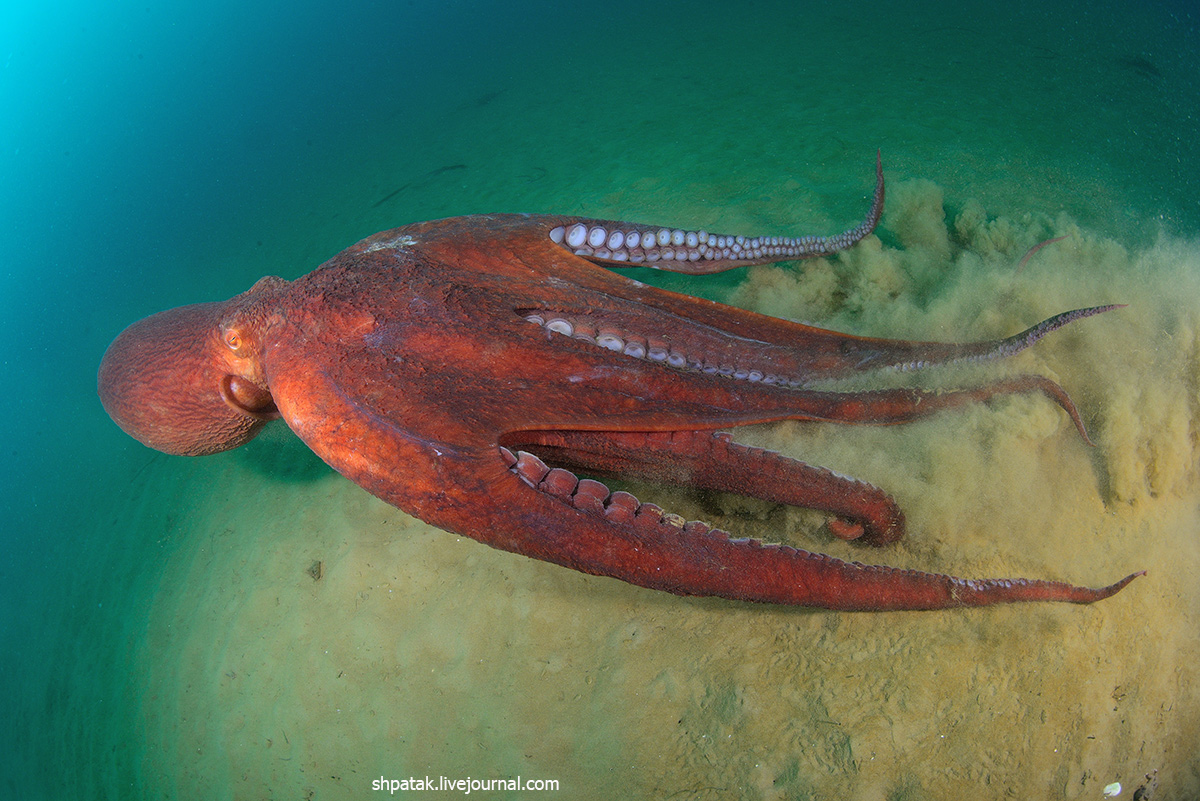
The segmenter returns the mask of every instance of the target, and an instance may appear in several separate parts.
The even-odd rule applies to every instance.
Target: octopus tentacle
[[[862,367],[910,370],[967,361],[982,361],[1012,356],[1030,347],[1052,332],[1078,320],[1125,307],[1125,304],[1110,304],[1100,306],[1081,308],[1057,314],[1017,334],[999,340],[970,343],[951,344],[929,343],[917,359],[889,364],[864,364]]]
[[[881,156],[877,151],[876,182],[871,208],[861,223],[837,235],[792,237],[729,235],[711,233],[701,229],[682,229],[591,218],[565,218],[546,233],[553,243],[576,255],[610,266],[643,266],[689,274],[712,274],[743,266],[827,256],[856,244],[874,229],[882,214],[885,195]]]
[[[587,431],[529,431],[501,441],[534,449],[551,462],[594,474],[630,477],[733,493],[798,507],[817,509],[837,515],[830,531],[844,539],[858,539],[872,545],[884,545],[902,538],[905,528],[903,511],[886,492],[868,483],[770,451],[735,443],[728,434],[703,431],[640,432]]]
[[[805,392],[796,394],[803,400],[795,404],[800,410],[790,419],[809,419],[836,422],[888,425],[910,422],[938,412],[971,403],[983,402],[1000,395],[1041,392],[1065,411],[1083,440],[1090,445],[1094,445],[1074,404],[1064,389],[1054,381],[1038,375],[1021,375],[966,389],[946,391],[931,391],[908,389],[871,390],[848,393]]]
[[[524,426],[515,416],[505,429],[516,442],[528,430],[654,431],[715,430],[737,426],[792,420],[855,424],[893,425],[914,421],[941,412],[1005,395],[1041,393],[1061,407],[1086,443],[1093,444],[1077,409],[1065,391],[1051,379],[1034,375],[1023,375],[958,390],[929,390],[898,388],[845,392],[788,389],[694,373],[680,373],[661,392],[638,377],[617,370],[603,373],[604,383],[594,384],[600,392],[614,396],[638,396],[637,404],[579,406],[569,414],[528,419]],[[695,399],[682,402],[684,395]]]
[[[520,316],[546,330],[641,359],[663,363],[671,367],[797,388],[808,386],[817,380],[843,377],[850,372],[891,369],[909,371],[950,364],[1010,357],[1028,348],[1052,332],[1072,322],[1123,307],[1120,303],[1063,312],[1005,339],[966,343],[881,341],[837,335],[843,340],[839,354],[829,353],[823,361],[813,347],[796,348],[756,342],[705,326],[692,331],[688,321],[681,321],[673,332],[646,332],[645,323],[619,311],[571,313],[541,309],[518,309]]]
[[[953,576],[850,562],[788,546],[731,537],[728,533],[698,521],[688,521],[624,492],[610,493],[600,481],[581,480],[568,470],[550,467],[532,454],[501,449],[502,464],[515,480],[507,485],[495,484],[489,511],[490,529],[477,537],[492,545],[590,573],[615,577],[634,584],[680,595],[714,595],[739,600],[811,606],[848,611],[919,610],[1036,601],[1090,603],[1113,595],[1141,573],[1135,573],[1108,587],[1086,588],[1060,582],[1019,579],[962,579]]]

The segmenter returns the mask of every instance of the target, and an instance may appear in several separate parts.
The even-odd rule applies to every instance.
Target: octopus
[[[1010,393],[1037,393],[1059,406],[1088,441],[1079,413],[1064,389],[1044,376],[1024,375],[948,392],[901,387],[838,392],[835,381],[869,371],[906,370],[1014,355],[1066,324],[1116,308],[1103,305],[1061,313],[1005,339],[959,344],[850,336],[646,285],[614,270],[638,265],[700,276],[750,265],[831,256],[870,235],[883,212],[884,180],[879,157],[870,212],[860,224],[836,236],[746,236],[563,215],[500,214],[467,216],[409,225],[367,237],[296,281],[266,276],[232,300],[182,306],[136,321],[114,339],[99,367],[99,396],[112,419],[139,442],[168,454],[205,455],[239,447],[279,417],[327,464],[377,497],[432,525],[512,553],[670,593],[842,610],[925,610],[1031,601],[1093,602],[1114,595],[1140,572],[1100,589],[1034,579],[974,579],[846,561],[792,546],[739,537],[606,486],[603,477],[682,485],[823,511],[833,535],[873,547],[895,542],[905,534],[905,516],[892,496],[868,483],[731,439],[730,428],[785,420],[894,425]]]

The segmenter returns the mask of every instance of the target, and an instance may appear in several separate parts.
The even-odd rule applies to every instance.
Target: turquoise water
[[[1196,513],[1196,241],[1200,226],[1200,20],[1187,4],[795,4],[410,4],[212,5],[186,9],[137,5],[7,4],[0,11],[0,200],[5,228],[0,284],[5,442],[0,613],[1,796],[28,798],[207,798],[368,797],[371,776],[408,774],[560,776],[566,797],[635,797],[822,798],[830,785],[855,798],[946,798],[991,779],[1027,797],[1099,797],[1101,787],[1120,780],[1126,799],[1157,770],[1158,799],[1200,795],[1194,662],[1196,534],[1178,521]],[[1040,305],[1128,300],[1130,315],[1085,342],[1090,372],[1073,375],[1066,355],[1026,365],[1055,371],[1109,438],[1098,456],[1061,456],[1049,423],[1005,473],[1001,446],[963,475],[1007,474],[996,495],[959,510],[937,499],[954,477],[933,477],[905,503],[929,539],[879,561],[983,575],[1014,571],[1096,583],[1148,565],[1152,575],[1100,607],[860,618],[674,599],[533,564],[410,523],[333,475],[281,430],[239,452],[197,461],[154,455],[110,423],[95,397],[95,370],[106,345],[127,323],[166,307],[233,296],[267,273],[294,279],[360,237],[407,222],[486,211],[555,211],[756,233],[835,233],[861,216],[877,147],[894,188],[878,240],[903,256],[707,282],[655,281],[865,334],[937,339],[997,335]],[[978,516],[1025,504],[1036,521],[1055,517],[1019,495],[1022,470],[1059,459],[1082,478],[1073,502],[1044,498],[1083,534],[1062,546],[1089,562],[1041,553],[1037,529],[964,544],[956,533]],[[937,644],[951,664],[969,664],[963,641],[997,658],[939,695],[920,644]],[[1007,283],[987,271],[1064,232],[1076,245]],[[356,666],[352,688],[321,683],[342,669],[313,655],[340,653],[349,664],[365,642],[400,651]],[[857,682],[854,710],[835,715],[840,677],[897,663],[916,672]],[[1104,393],[1154,380],[1115,375],[1114,364],[1151,365],[1165,390],[1138,398]],[[1084,684],[1047,711],[1015,699],[1066,692],[1036,674],[1078,671]],[[890,439],[830,431],[880,460],[845,467],[885,471]],[[774,447],[823,448],[786,427],[757,435]],[[723,525],[780,525],[776,514],[751,508]],[[396,591],[408,605],[362,616],[362,603]],[[796,544],[829,550],[804,522],[790,519]],[[321,599],[303,570],[318,559],[330,567]],[[945,440],[917,429],[899,450]],[[362,579],[367,564],[412,571]],[[905,487],[905,468],[869,478]],[[1007,292],[1026,305],[988,313]],[[773,307],[781,286],[800,299]],[[343,627],[362,639],[334,643]]]

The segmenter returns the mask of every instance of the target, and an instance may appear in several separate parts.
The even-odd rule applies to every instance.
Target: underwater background
[[[1200,35],[1195,4],[1117,2],[615,2],[602,6],[545,2],[91,4],[52,1],[0,5],[0,305],[4,489],[0,497],[0,797],[17,799],[370,798],[372,779],[416,777],[556,779],[567,798],[801,799],[1105,798],[1200,798],[1200,135]],[[671,510],[748,535],[862,560],[969,576],[1020,575],[1101,586],[1142,568],[1148,575],[1094,607],[1038,604],[930,613],[842,614],[668,596],[503,553],[415,522],[330,471],[279,423],[244,449],[198,460],[154,454],[116,429],[95,398],[95,370],[108,342],[131,321],[172,306],[233,296],[267,273],[294,279],[364,236],[409,222],[488,211],[560,212],[742,233],[832,234],[855,224],[867,207],[875,149],[882,149],[889,203],[875,237],[839,257],[694,279],[636,271],[638,279],[861,335],[967,341],[1008,335],[1065,308],[1123,302],[1127,308],[1076,324],[1008,363],[947,370],[920,380],[951,387],[1024,370],[1051,376],[1071,391],[1098,445],[1087,449],[1053,403],[1024,396],[894,429],[782,424],[739,431],[736,438],[864,478],[893,492],[909,516],[908,541],[871,553],[830,539],[819,515],[683,490],[638,490]],[[1060,235],[1025,263],[1029,248]]]

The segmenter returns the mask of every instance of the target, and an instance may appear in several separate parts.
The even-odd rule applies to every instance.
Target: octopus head
[[[238,447],[257,435],[266,422],[279,416],[262,371],[262,340],[267,318],[262,312],[264,296],[284,282],[277,278],[264,278],[246,293],[226,302],[187,305],[161,312],[129,325],[108,347],[98,371],[98,392],[105,410],[124,431],[151,448],[175,455],[206,455]]]

